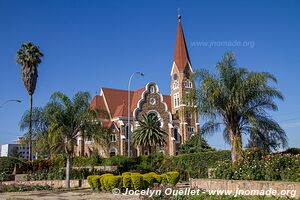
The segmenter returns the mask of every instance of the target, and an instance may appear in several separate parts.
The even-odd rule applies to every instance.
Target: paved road
[[[10,193],[0,193],[0,200],[70,200],[68,199],[75,200],[127,200],[138,200],[140,199],[136,196],[114,195],[110,193],[95,193],[90,190],[79,190],[77,191],[40,191],[24,192],[16,193],[18,192]]]

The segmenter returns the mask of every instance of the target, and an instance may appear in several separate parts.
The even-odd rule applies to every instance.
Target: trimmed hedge
[[[140,190],[149,188],[154,186],[154,184],[159,184],[170,185],[174,186],[178,183],[179,179],[179,173],[177,172],[169,172],[166,174],[159,175],[153,172],[145,174],[135,173],[131,173],[127,172],[129,173],[123,173],[122,176],[117,176],[110,174],[105,174],[98,176],[99,175],[88,176],[87,179],[90,186],[94,191],[98,191],[102,190],[107,191],[112,191],[112,189],[117,188],[122,189],[127,188],[136,190]]]
[[[179,173],[177,172],[169,172],[166,174],[167,180],[167,182],[174,186],[178,183],[179,179]]]

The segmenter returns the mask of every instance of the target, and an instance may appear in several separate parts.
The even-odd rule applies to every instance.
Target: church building
[[[157,83],[151,82],[147,83],[144,87],[134,91],[130,91],[110,88],[100,88],[100,94],[92,98],[91,107],[105,112],[105,114],[100,114],[99,119],[104,127],[110,128],[112,133],[110,142],[107,149],[96,145],[91,141],[85,141],[85,154],[89,155],[93,150],[97,150],[103,157],[118,155],[128,155],[128,97],[130,94],[130,125],[132,134],[144,114],[156,114],[161,123],[161,128],[163,128],[167,134],[167,144],[163,147],[152,147],[158,152],[168,155],[175,155],[178,153],[179,145],[184,143],[193,134],[199,131],[198,114],[194,111],[190,111],[183,102],[183,97],[191,91],[195,85],[194,81],[188,78],[193,71],[188,53],[183,30],[180,15],[178,17],[178,25],[173,63],[170,67],[171,76],[170,89],[170,95],[162,94]],[[136,147],[131,145],[129,153],[134,156],[149,154],[148,148]],[[77,143],[83,142],[79,137]]]

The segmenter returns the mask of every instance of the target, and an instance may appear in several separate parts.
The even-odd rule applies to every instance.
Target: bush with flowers
[[[243,155],[243,160],[235,166],[233,167],[230,159],[223,161],[217,162],[215,169],[215,178],[227,179],[240,180],[255,180],[278,181],[293,181],[300,182],[300,154],[295,155],[279,153],[273,154],[268,154],[264,152],[257,149],[251,149],[245,151]]]

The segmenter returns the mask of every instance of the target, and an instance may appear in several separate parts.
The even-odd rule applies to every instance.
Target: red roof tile
[[[190,61],[187,49],[184,35],[181,23],[179,18],[178,25],[178,27],[176,39],[176,44],[174,54],[174,61],[180,72],[183,72],[186,66]]]
[[[91,107],[94,108],[101,109],[105,108],[106,111],[110,113],[112,118],[117,117],[128,117],[128,111],[127,107],[128,103],[128,92],[127,90],[123,90],[107,88],[102,88],[102,96],[95,96],[92,101],[91,103]],[[140,100],[143,92],[146,88],[142,88],[135,91],[130,91],[131,97],[131,104],[130,109],[132,114],[137,105],[138,101]],[[169,111],[171,108],[171,100],[170,96],[166,95],[163,95],[164,102],[167,104]],[[103,115],[99,117],[101,118],[106,119],[109,117],[103,117]],[[107,102],[107,107],[106,105]]]

